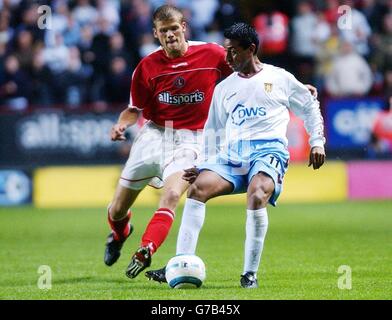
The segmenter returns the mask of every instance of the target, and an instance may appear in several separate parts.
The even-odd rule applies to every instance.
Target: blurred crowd
[[[223,30],[234,22],[244,20],[253,24],[256,28],[261,40],[260,54],[263,61],[281,66],[293,72],[302,82],[316,84],[321,96],[344,97],[373,95],[385,97],[387,102],[392,95],[392,0],[326,0],[292,1],[288,11],[284,6],[287,1],[183,0],[172,1],[154,0],[64,0],[44,1],[0,0],[0,110],[22,110],[30,106],[47,106],[60,105],[70,109],[90,104],[102,109],[110,106],[124,106],[128,101],[132,72],[140,59],[159,47],[152,35],[151,13],[157,7],[165,3],[171,3],[183,9],[189,25],[188,38],[195,40],[223,43]],[[43,5],[51,6],[51,16],[43,20],[45,12]]]

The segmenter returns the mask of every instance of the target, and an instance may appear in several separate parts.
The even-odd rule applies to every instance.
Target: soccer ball
[[[170,259],[166,267],[166,273],[165,273],[167,282],[170,287],[178,289],[181,288],[199,288],[202,284],[205,279],[206,275],[205,266],[204,262],[196,255],[191,255],[186,254],[182,255],[178,255]]]

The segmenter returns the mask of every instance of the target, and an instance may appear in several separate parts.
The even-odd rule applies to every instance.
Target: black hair
[[[225,29],[224,33],[224,37],[230,40],[237,40],[240,46],[245,49],[250,48],[251,44],[255,44],[256,48],[255,53],[256,55],[259,47],[259,38],[257,33],[255,29],[251,25],[241,22],[234,24],[226,29]]]
[[[154,26],[156,21],[167,21],[177,17],[179,18],[180,22],[184,22],[185,20],[184,16],[181,10],[174,6],[170,5],[163,5],[159,7],[154,11],[152,18],[154,24]]]

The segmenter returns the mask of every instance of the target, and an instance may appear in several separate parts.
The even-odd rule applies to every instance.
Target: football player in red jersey
[[[151,264],[151,257],[167,237],[175,215],[174,211],[181,196],[190,185],[182,179],[183,170],[194,166],[200,154],[200,135],[207,117],[215,84],[233,72],[225,61],[225,49],[217,44],[189,41],[185,40],[186,24],[182,12],[174,6],[165,5],[158,8],[153,15],[154,35],[162,45],[159,49],[142,59],[134,72],[132,80],[130,104],[120,115],[118,121],[112,128],[111,140],[125,140],[124,133],[127,128],[136,123],[140,112],[147,121],[136,138],[131,150],[129,158],[123,170],[112,201],[108,208],[108,219],[111,230],[107,240],[104,259],[105,264],[110,266],[118,260],[123,244],[133,230],[130,220],[132,214],[130,208],[143,188],[148,184],[163,188],[158,208],[153,215],[144,232],[139,248],[132,257],[125,274],[132,279]]]

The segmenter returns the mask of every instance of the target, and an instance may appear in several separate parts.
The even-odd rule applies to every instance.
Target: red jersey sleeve
[[[148,106],[150,102],[151,96],[152,96],[148,78],[149,74],[144,65],[146,64],[140,63],[136,68],[133,74],[131,84],[131,89],[129,107],[132,108],[137,108],[138,110],[142,110]]]

